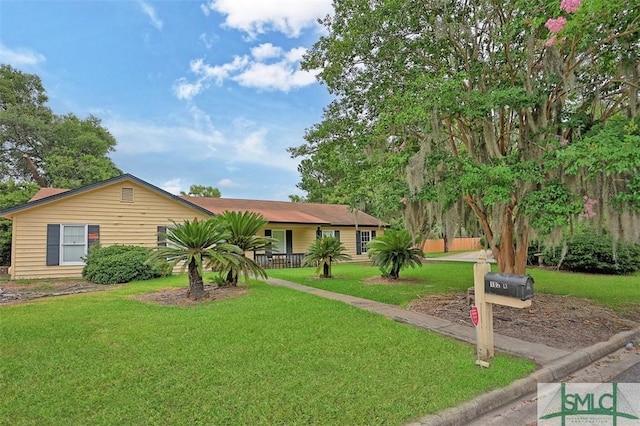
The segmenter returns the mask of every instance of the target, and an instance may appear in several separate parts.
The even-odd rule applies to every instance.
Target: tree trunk
[[[522,226],[523,230],[516,235],[515,226],[516,221],[513,216],[513,205],[505,205],[502,215],[499,244],[494,241],[494,231],[491,227],[487,214],[476,204],[474,199],[469,195],[465,195],[464,200],[470,207],[479,220],[490,248],[497,263],[500,272],[522,275],[526,272],[526,265],[528,245],[528,227]]]
[[[226,279],[226,283],[231,286],[237,286],[238,280],[238,275],[232,267],[228,272],[227,275]]]
[[[399,274],[400,268],[396,265],[392,265],[390,272],[390,278],[394,279],[394,280],[399,278]]]
[[[331,275],[330,266],[330,262],[325,262],[323,265],[323,277],[325,278],[329,278]]]
[[[37,168],[31,159],[28,154],[23,154],[23,156],[22,156],[26,163],[31,173],[33,178],[36,182],[41,188],[47,187],[47,183],[42,177],[38,171]]]
[[[499,245],[492,245],[492,250],[500,272],[520,275],[524,275],[526,271],[526,265],[528,245],[528,229],[525,227],[523,231],[516,234],[514,220],[512,216],[512,209],[511,206],[504,208],[502,224],[500,231],[500,241]]]
[[[202,277],[198,270],[196,262],[193,259],[188,266],[189,288],[187,295],[188,298],[195,300],[201,300],[205,298],[206,294],[204,290],[204,286]]]

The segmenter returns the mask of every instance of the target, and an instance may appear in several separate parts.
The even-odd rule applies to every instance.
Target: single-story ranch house
[[[252,253],[255,259],[265,267],[299,267],[306,250],[318,236],[329,235],[338,237],[354,261],[367,260],[366,243],[383,231],[387,224],[363,212],[341,205],[178,196],[169,193],[130,174],[123,175],[77,189],[42,188],[28,203],[1,211],[0,216],[13,221],[10,279],[80,277],[87,250],[96,243],[105,246],[117,244],[153,247],[160,244],[158,233],[174,222],[197,218],[203,219],[225,211],[253,211],[261,214],[269,222],[261,232],[277,240],[270,253]]]

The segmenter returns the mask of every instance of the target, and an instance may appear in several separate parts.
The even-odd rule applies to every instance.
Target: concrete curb
[[[489,412],[512,402],[528,394],[536,391],[538,383],[547,383],[558,381],[623,347],[630,341],[640,338],[640,327],[631,330],[619,333],[604,342],[600,342],[588,347],[580,349],[544,366],[525,378],[517,380],[507,387],[494,390],[481,395],[474,399],[460,405],[435,414],[427,416],[413,422],[406,424],[406,426],[453,426],[465,424]]]

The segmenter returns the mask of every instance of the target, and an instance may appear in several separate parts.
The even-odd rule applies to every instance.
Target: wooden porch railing
[[[275,269],[298,268],[302,266],[302,261],[305,256],[305,253],[277,254],[256,254],[254,256],[254,260],[261,266],[266,269]]]

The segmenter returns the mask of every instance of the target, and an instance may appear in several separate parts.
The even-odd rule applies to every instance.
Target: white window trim
[[[322,237],[335,237],[335,233],[336,231],[332,229],[322,229],[321,232]]]
[[[84,239],[83,244],[84,250],[83,257],[87,255],[88,243],[88,224],[75,224],[71,223],[67,224],[60,224],[60,230],[59,253],[59,266],[80,266],[85,265],[85,260],[69,262],[64,260],[64,250],[65,246],[79,246],[82,244],[64,244],[64,227],[69,226],[80,226],[84,227]]]

